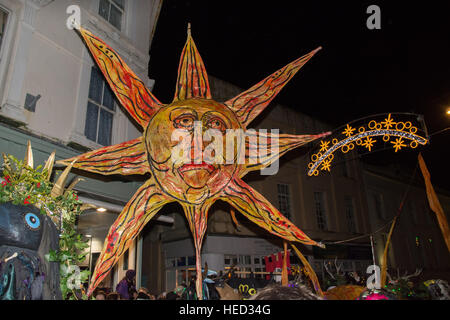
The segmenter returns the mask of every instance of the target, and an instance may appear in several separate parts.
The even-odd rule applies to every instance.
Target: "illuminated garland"
[[[317,176],[319,173],[319,166],[321,171],[330,171],[330,167],[334,157],[334,152],[339,149],[344,153],[354,149],[355,145],[367,148],[370,152],[377,140],[372,138],[378,136],[382,136],[383,141],[392,143],[396,153],[404,147],[416,148],[419,144],[424,145],[429,141],[417,134],[417,127],[413,126],[410,121],[404,122],[395,122],[390,113],[384,121],[379,122],[372,120],[368,123],[367,128],[363,125],[357,130],[348,124],[342,133],[347,137],[340,141],[336,138],[329,141],[320,141],[320,150],[311,156],[311,161],[308,165],[308,176]],[[391,137],[396,137],[395,141],[390,141]],[[404,143],[409,141],[409,145]]]

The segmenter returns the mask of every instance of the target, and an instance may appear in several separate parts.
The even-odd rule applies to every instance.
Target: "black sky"
[[[192,34],[209,74],[247,89],[286,64],[321,45],[323,49],[310,60],[281,92],[275,101],[327,122],[336,127],[358,118],[382,112],[411,112],[423,114],[430,134],[450,126],[450,117],[444,113],[450,102],[450,6],[436,3],[397,1],[190,1],[164,0],[150,52],[149,77],[156,80],[153,92],[164,103],[172,102],[180,54],[186,39],[186,28],[189,21],[192,25]],[[422,150],[432,175],[433,181],[449,189],[447,163],[443,153],[447,150],[450,131],[432,137],[431,144]],[[367,15],[366,10],[371,3],[381,7],[381,30],[369,30],[366,26]],[[400,156],[392,161],[405,161],[405,156]]]

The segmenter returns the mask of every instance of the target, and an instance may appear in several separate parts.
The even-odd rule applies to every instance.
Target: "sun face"
[[[210,99],[189,99],[187,100],[177,101],[159,110],[150,121],[144,135],[150,169],[157,183],[165,192],[178,201],[194,204],[200,204],[208,198],[217,194],[224,186],[228,184],[237,170],[237,163],[227,164],[225,157],[217,162],[215,151],[207,152],[209,145],[213,142],[213,138],[207,140],[203,139],[206,130],[213,130],[222,136],[222,150],[226,150],[226,141],[225,137],[227,130],[242,129],[238,120],[232,111],[224,105]],[[173,135],[177,129],[187,134],[174,139]],[[180,155],[174,154],[173,149],[181,145]],[[187,145],[182,146],[183,140],[189,141]],[[187,161],[181,156],[187,154]]]
[[[104,175],[119,174],[123,175],[150,174],[150,178],[138,189],[110,228],[92,278],[88,294],[90,295],[130,246],[143,227],[165,204],[177,201],[183,208],[195,243],[197,276],[196,288],[198,297],[202,298],[201,259],[200,251],[207,226],[208,210],[216,200],[225,201],[254,223],[271,233],[289,241],[295,241],[310,245],[323,246],[311,239],[283,215],[265,198],[241,179],[249,172],[266,168],[279,159],[285,153],[304,144],[329,134],[305,135],[280,134],[274,136],[265,132],[249,131],[247,139],[236,139],[237,143],[227,144],[235,139],[228,136],[229,131],[246,130],[250,122],[258,116],[291,78],[320,48],[290,63],[239,95],[223,103],[212,100],[206,70],[188,28],[188,37],[181,55],[174,101],[166,105],[157,100],[115,51],[87,30],[80,27],[79,31],[100,70],[122,106],[144,131],[143,136],[116,145],[104,147],[57,163]],[[266,152],[253,154],[262,144]],[[233,151],[230,157],[224,150]]]

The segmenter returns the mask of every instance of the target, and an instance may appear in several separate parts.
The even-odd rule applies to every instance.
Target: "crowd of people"
[[[177,300],[181,298],[181,295],[184,291],[181,286],[173,291],[169,292],[164,292],[158,295],[152,294],[147,288],[143,287],[136,289],[136,274],[135,270],[128,270],[125,275],[125,277],[117,284],[115,292],[108,288],[99,288],[94,291],[93,296],[94,300]]]
[[[326,281],[327,293],[322,297],[317,295],[307,279],[296,278],[289,282],[289,286],[282,286],[271,279],[262,283],[253,277],[246,279],[240,279],[234,276],[232,272],[224,276],[205,272],[203,279],[203,300],[239,300],[243,299],[258,300],[341,300],[341,298],[337,298],[338,292],[335,288],[349,287],[349,290],[363,289],[358,299],[367,300],[395,300],[399,299],[412,300],[447,300],[449,290],[447,282],[439,280],[426,281],[428,288],[413,284],[408,277],[407,282],[403,281],[403,278],[391,280],[382,290],[364,290],[364,279],[354,272],[348,278],[342,274],[332,276],[334,282]],[[146,287],[136,288],[136,271],[128,270],[125,276],[117,285],[114,291],[104,288],[99,288],[94,291],[93,298],[97,300],[198,300],[196,288],[196,279],[194,275],[187,284],[183,283],[174,289],[157,295],[150,293]],[[247,291],[240,289],[247,287]]]
[[[108,288],[98,288],[94,291],[93,298],[96,300],[198,300],[195,285],[196,278],[192,277],[191,281],[187,284],[183,283],[173,290],[156,295],[152,294],[146,287],[136,288],[136,272],[133,270],[128,270],[123,279],[117,284],[115,292]],[[307,287],[295,288],[277,286],[274,282],[259,294],[252,297],[253,300],[258,299],[264,300],[267,299],[278,299],[281,297],[292,297],[289,299],[297,299],[302,296],[302,300],[310,300],[321,299],[315,295]],[[203,300],[219,300],[223,299],[224,291],[221,291],[224,287],[222,282],[218,278],[214,282],[210,277],[206,277],[203,283]],[[233,299],[240,299],[239,294],[230,298]]]

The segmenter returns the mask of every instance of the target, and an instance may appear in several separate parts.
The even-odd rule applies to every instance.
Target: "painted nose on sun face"
[[[203,141],[202,135],[203,137],[203,129],[202,122],[198,121],[195,121],[194,124],[193,136],[191,138],[191,153],[190,155],[191,163],[197,164],[201,164],[203,161],[203,152],[204,148]]]

